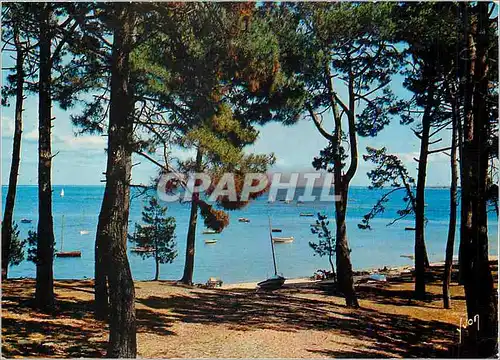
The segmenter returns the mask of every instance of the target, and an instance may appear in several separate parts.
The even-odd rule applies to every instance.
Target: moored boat
[[[204,244],[213,244],[217,243],[217,240],[215,239],[207,239],[203,241],[206,243]]]
[[[32,219],[23,218],[22,220],[21,218],[21,223],[31,223],[32,221]]]
[[[294,237],[292,236],[290,237],[274,237],[272,238],[273,242],[278,243],[290,243],[294,241]]]
[[[273,227],[272,232],[276,232],[279,233],[277,232],[281,233],[282,231],[283,230],[278,228],[274,228]]]
[[[81,251],[60,251],[55,254],[57,258],[58,257],[81,257]]]
[[[206,229],[208,230],[205,230],[201,233],[204,234],[218,234],[218,232],[214,230],[212,230]]]
[[[154,252],[154,248],[150,247],[135,247],[130,249],[132,250],[130,251],[137,253],[143,253]]]
[[[241,222],[248,223],[251,221],[247,218],[239,218],[238,221]]]
[[[315,215],[312,213],[300,213],[300,216],[305,217],[312,217]]]

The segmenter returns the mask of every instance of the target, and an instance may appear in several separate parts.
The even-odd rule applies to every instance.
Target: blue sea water
[[[269,204],[265,195],[242,210],[230,212],[230,225],[219,235],[203,235],[203,220],[199,221],[197,229],[194,282],[204,282],[210,277],[218,277],[227,283],[261,280],[273,274],[269,228],[269,216],[274,228],[282,228],[283,232],[277,236],[294,236],[295,242],[286,244],[275,244],[278,272],[288,278],[310,276],[318,269],[328,269],[328,260],[314,255],[308,243],[316,238],[310,231],[310,224],[315,223],[315,218],[298,216],[301,212],[324,213],[330,216],[333,228],[334,203],[314,202],[299,204],[295,201],[289,204],[279,201]],[[414,227],[414,220],[409,217],[390,226],[386,226],[396,216],[396,211],[402,207],[402,194],[395,194],[386,205],[386,211],[371,222],[373,230],[360,230],[357,225],[381,195],[381,191],[360,187],[351,187],[347,217],[348,235],[354,269],[364,269],[387,266],[413,265],[411,260],[400,255],[413,253],[414,231],[405,231],[405,227]],[[104,188],[100,186],[53,186],[53,210],[56,247],[60,248],[60,236],[64,232],[64,251],[81,250],[82,258],[55,258],[54,263],[54,274],[57,279],[80,278],[92,278],[94,270],[94,247],[95,235]],[[427,249],[430,261],[443,261],[448,229],[449,205],[449,190],[441,188],[427,188],[426,193],[426,216],[428,220],[425,233]],[[188,204],[168,203],[168,215],[177,218],[176,236],[178,256],[172,264],[161,264],[160,279],[179,279],[183,271],[189,208]],[[29,229],[35,230],[37,225],[37,188],[33,186],[18,186],[15,215],[22,237],[26,237]],[[154,262],[152,258],[146,259],[129,252],[129,256],[133,277],[138,280],[152,279],[154,275]],[[498,244],[498,219],[495,213],[490,213],[488,228],[490,254],[496,255]],[[19,266],[11,267],[9,277],[35,277],[35,265],[24,260]],[[131,203],[130,224],[129,231],[133,231],[133,224],[141,221],[141,212],[146,199],[137,196]],[[205,245],[204,239],[219,239],[215,245]],[[250,218],[250,223],[241,223],[236,220],[240,217]],[[2,185],[2,201],[4,205],[7,187]],[[22,218],[34,219],[31,224],[19,223]],[[458,232],[454,252],[458,255]],[[279,193],[278,200],[285,197],[285,193]],[[63,187],[65,194],[64,198],[59,195]],[[85,235],[80,235],[81,230],[90,231]],[[61,224],[64,214],[64,229]]]

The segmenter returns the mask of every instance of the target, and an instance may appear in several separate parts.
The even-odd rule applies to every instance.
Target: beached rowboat
[[[261,289],[270,291],[275,290],[276,290],[282,287],[285,282],[286,279],[283,277],[279,275],[275,276],[260,282],[257,284]]]

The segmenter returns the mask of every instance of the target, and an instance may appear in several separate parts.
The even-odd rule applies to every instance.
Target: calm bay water
[[[211,276],[218,277],[227,283],[261,280],[273,274],[268,221],[269,215],[273,226],[284,230],[279,236],[295,236],[295,242],[288,244],[277,244],[275,248],[279,272],[288,278],[312,275],[315,270],[328,268],[328,260],[314,255],[307,242],[317,239],[310,233],[310,225],[316,221],[314,217],[299,217],[300,212],[326,213],[333,219],[334,204],[321,202],[299,204],[295,201],[289,204],[278,201],[269,205],[265,195],[242,210],[230,212],[231,224],[219,235],[203,235],[203,220],[198,223],[197,231],[194,282],[204,282]],[[350,191],[350,200],[347,217],[348,231],[352,260],[355,270],[386,266],[412,265],[412,260],[400,256],[413,253],[414,233],[403,229],[414,226],[414,221],[410,217],[390,226],[386,226],[396,215],[396,211],[402,207],[402,194],[396,194],[388,204],[385,212],[371,222],[373,230],[359,230],[357,225],[379,197],[382,192],[354,186]],[[63,215],[64,215],[64,251],[81,250],[82,258],[55,258],[54,263],[55,278],[61,279],[93,277],[94,265],[94,247],[95,235],[104,188],[100,186],[54,186],[53,209],[56,246],[59,250]],[[428,188],[426,192],[427,216],[426,238],[427,250],[431,261],[443,261],[448,228],[449,206],[449,189]],[[178,256],[172,264],[161,264],[160,279],[178,279],[182,276],[189,210],[189,204],[169,203],[168,215],[176,218],[177,225],[176,230]],[[29,229],[35,230],[37,225],[37,188],[33,186],[18,186],[15,215],[22,237],[26,237]],[[138,280],[151,279],[154,275],[154,260],[142,258],[129,252],[129,258],[134,278]],[[498,220],[496,214],[490,213],[488,230],[490,254],[496,255],[498,243]],[[11,267],[9,277],[35,277],[35,265],[25,260],[19,266]],[[135,222],[140,222],[145,198],[134,198],[131,203],[130,224],[131,232]],[[204,239],[219,239],[216,245],[204,245]],[[20,224],[22,217],[34,220],[31,224]],[[2,203],[4,205],[7,187],[2,185]],[[236,220],[240,217],[250,218],[250,223],[241,223]],[[458,233],[454,254],[458,254]],[[64,198],[59,195],[63,187],[65,194]],[[80,235],[81,230],[90,231],[85,235]],[[286,196],[280,193],[278,199]]]

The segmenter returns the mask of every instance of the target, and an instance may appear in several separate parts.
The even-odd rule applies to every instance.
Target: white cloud
[[[97,135],[91,136],[78,136],[78,137],[67,135],[63,135],[65,136],[60,136],[56,139],[63,144],[61,144],[64,148],[64,150],[103,150],[106,146],[106,138],[102,136]]]
[[[38,129],[36,128],[35,128],[28,132],[23,132],[23,138],[29,141],[38,141],[39,135]]]
[[[14,122],[11,118],[6,116],[2,116],[1,119],[1,136],[4,138],[12,138],[13,136],[15,127],[14,126]]]

